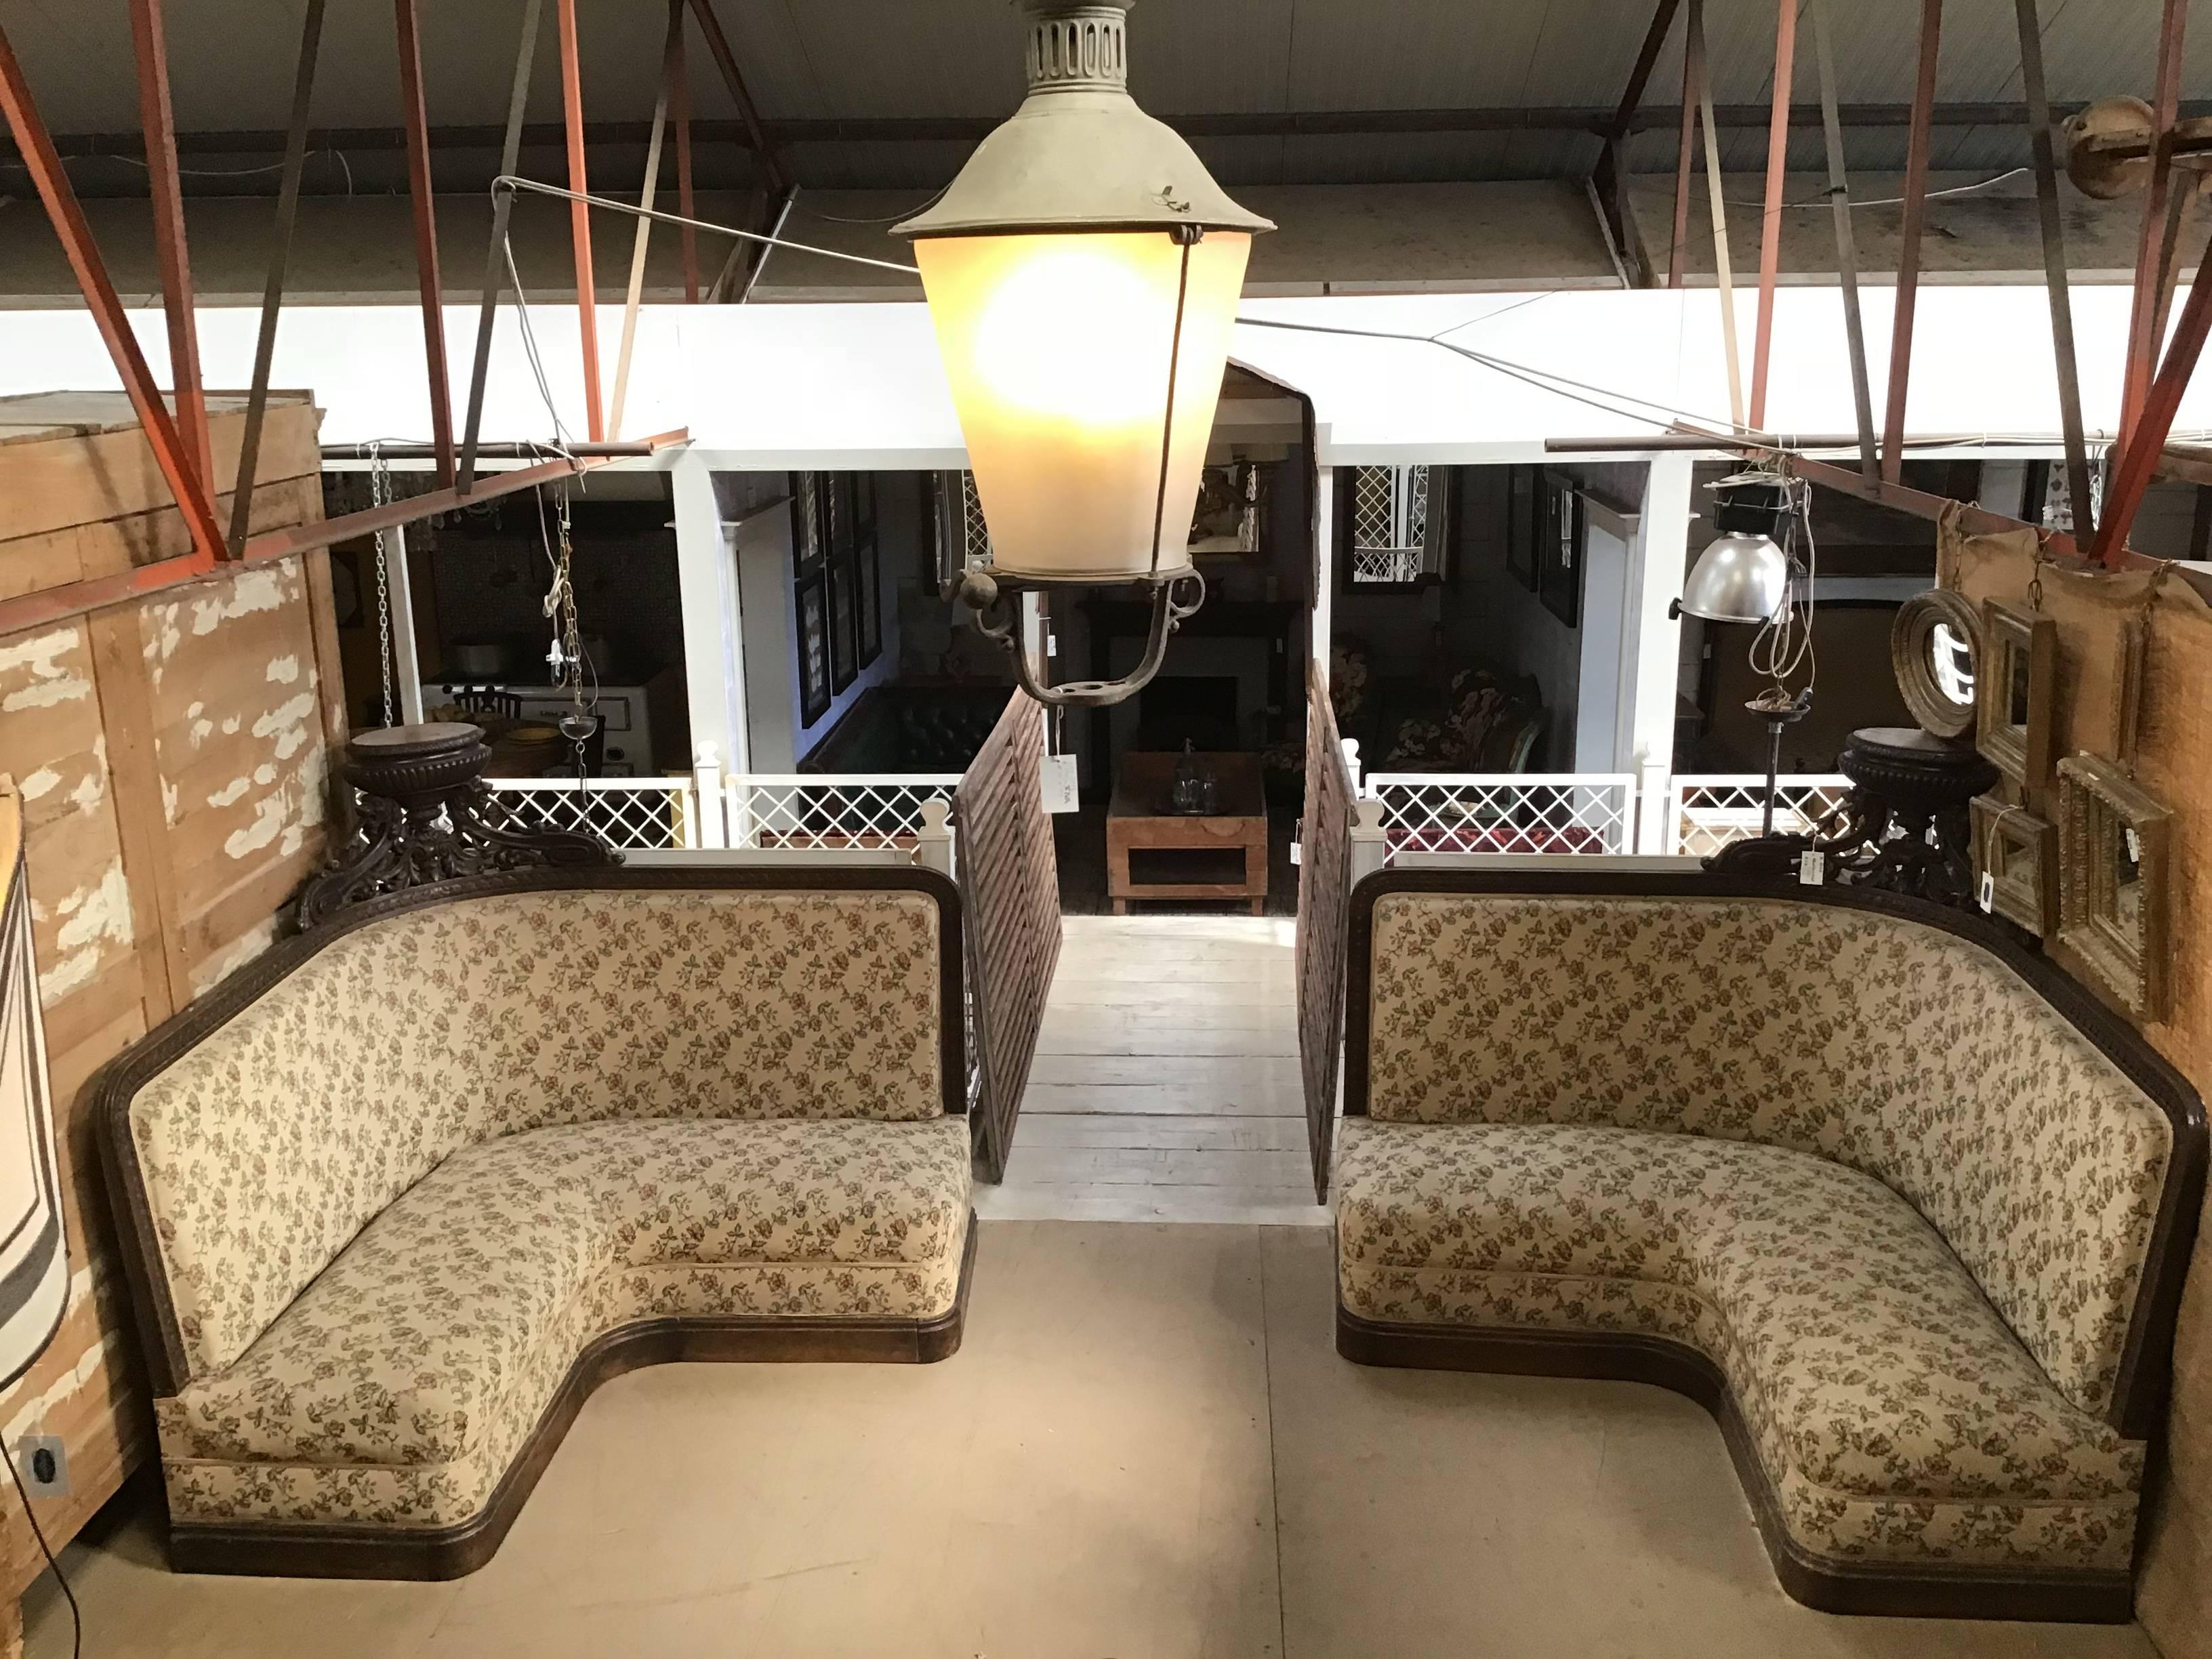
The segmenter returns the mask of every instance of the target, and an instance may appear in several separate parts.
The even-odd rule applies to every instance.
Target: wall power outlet
[[[16,1446],[16,1465],[27,1490],[33,1498],[68,1497],[70,1491],[66,1447],[61,1436],[34,1434],[23,1436]]]

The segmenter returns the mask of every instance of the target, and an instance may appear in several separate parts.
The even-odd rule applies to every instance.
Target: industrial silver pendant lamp
[[[1157,673],[1170,635],[1203,601],[1204,585],[1188,556],[1188,532],[1213,420],[1252,234],[1274,228],[1228,198],[1180,136],[1139,109],[1127,90],[1127,0],[1024,0],[1028,94],[1018,111],[984,140],[938,203],[895,230],[912,240],[992,545],[991,563],[964,576],[959,592],[983,631],[1008,647],[1024,690],[1047,705],[1096,707],[1122,702]],[[1130,584],[1150,588],[1153,611],[1144,659],[1127,678],[1042,686],[1017,633],[1022,591]]]
[[[1784,530],[1790,513],[1787,485],[1765,474],[1740,474],[1713,485],[1719,500],[1715,522],[1721,533],[1699,553],[1675,610],[1710,622],[1765,624],[1780,616],[1790,599],[1790,567],[1788,554],[1777,539],[1777,530]]]

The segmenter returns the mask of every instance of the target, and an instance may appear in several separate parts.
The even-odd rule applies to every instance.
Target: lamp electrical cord
[[[4,1460],[27,1519],[46,1565],[54,1576],[70,1611],[72,1625],[71,1659],[81,1659],[82,1644],[82,1613],[74,1592],[33,1510],[31,1502],[11,1451],[0,1446],[0,1460]]]

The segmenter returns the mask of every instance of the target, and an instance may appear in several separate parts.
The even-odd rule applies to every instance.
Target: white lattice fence
[[[950,801],[961,779],[958,774],[869,775],[735,775],[727,781],[729,842],[733,848],[832,851],[912,847],[922,824],[921,808],[930,799]]]
[[[1392,860],[1401,853],[1586,854],[1627,854],[1634,849],[1636,780],[1632,774],[1486,774],[1379,773],[1368,775],[1363,793],[1383,805],[1386,853]]]
[[[684,848],[699,846],[697,807],[693,779],[672,778],[594,778],[580,785],[572,778],[488,779],[495,800],[517,828],[589,830],[620,850]]]
[[[1767,792],[1765,775],[1680,775],[1669,783],[1666,825],[1668,852],[1688,856],[1707,857],[1729,843],[1761,834]],[[1850,781],[1838,774],[1784,775],[1778,781],[1774,827],[1778,833],[1807,834],[1850,792]]]

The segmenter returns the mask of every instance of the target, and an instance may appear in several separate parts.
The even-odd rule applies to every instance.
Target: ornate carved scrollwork
[[[294,919],[298,930],[305,933],[354,904],[386,895],[451,879],[523,868],[608,866],[622,860],[606,842],[589,832],[516,827],[481,775],[491,756],[480,726],[454,722],[388,728],[357,735],[349,743],[343,775],[361,794],[356,830],[332,864],[303,887]]]
[[[1998,769],[1971,746],[1906,728],[1869,728],[1854,732],[1842,750],[1838,766],[1854,785],[1850,795],[1807,835],[1763,836],[1734,843],[1705,861],[1710,870],[1743,874],[1795,873],[1803,852],[1816,849],[1825,856],[1835,878],[1963,908],[1974,908],[1969,802],[1996,784]]]

